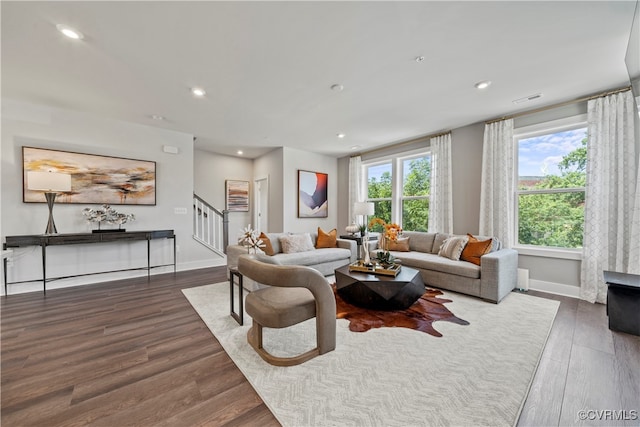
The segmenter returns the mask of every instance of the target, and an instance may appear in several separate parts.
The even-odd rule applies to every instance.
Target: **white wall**
[[[107,119],[88,114],[2,99],[2,142],[0,154],[2,163],[1,228],[3,235],[40,234],[44,232],[48,215],[47,204],[22,203],[22,153],[20,148],[24,145],[77,152],[155,161],[157,165],[157,206],[114,205],[119,212],[136,214],[136,221],[125,225],[130,230],[174,229],[177,237],[179,270],[214,265],[210,252],[192,239],[193,137],[188,134]],[[48,251],[48,275],[52,276],[146,266],[146,242],[123,244],[84,245],[55,247]],[[13,266],[8,268],[9,281],[41,278],[40,248],[32,247],[14,250]],[[59,233],[89,232],[91,228],[83,219],[81,211],[84,207],[97,205],[55,204],[54,216]],[[143,274],[147,272],[137,272],[82,277],[51,282],[47,288],[63,287]],[[162,240],[152,242],[152,263],[165,263],[172,260],[171,242]],[[10,285],[9,293],[41,289],[41,284]],[[167,154],[162,151],[163,144],[178,147],[179,154]],[[174,214],[174,208],[187,208],[187,214]],[[163,268],[154,272],[165,272],[171,269]]]
[[[253,222],[254,201],[253,196],[253,160],[217,154],[202,150],[195,149],[194,155],[194,186],[196,194],[221,212],[226,206],[225,184],[226,180],[250,181],[250,195],[249,212],[229,212],[229,244],[235,243],[245,227]]]
[[[268,177],[269,181],[269,196],[268,219],[268,230],[262,231],[275,232],[281,232],[290,230],[285,230],[284,213],[283,188],[284,184],[284,148],[278,148],[254,160],[254,177],[259,178]]]

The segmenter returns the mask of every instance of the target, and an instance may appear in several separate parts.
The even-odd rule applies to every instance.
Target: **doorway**
[[[268,176],[266,177],[259,178],[254,181],[255,204],[254,217],[255,230],[263,232],[268,232],[268,211],[269,189],[269,181]]]

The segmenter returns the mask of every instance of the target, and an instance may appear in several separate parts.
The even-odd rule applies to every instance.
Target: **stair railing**
[[[228,244],[228,226],[229,218],[227,209],[220,211],[212,206],[200,197],[195,194],[193,196],[194,203],[193,224],[193,237],[202,244],[218,254],[224,257]]]

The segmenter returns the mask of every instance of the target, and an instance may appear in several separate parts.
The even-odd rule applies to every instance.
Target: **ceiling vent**
[[[542,93],[536,93],[538,94],[529,95],[529,96],[518,99],[511,101],[515,104],[520,104],[534,100],[542,97],[543,96]]]

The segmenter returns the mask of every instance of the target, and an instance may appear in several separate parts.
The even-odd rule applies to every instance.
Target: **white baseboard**
[[[544,281],[533,279],[529,279],[529,289],[559,295],[575,298],[579,298],[580,292],[580,287]]]
[[[130,278],[146,276],[147,274],[146,270],[139,270],[137,271],[128,271],[105,273],[98,273],[90,275],[56,280],[47,283],[47,290],[59,289],[77,286],[81,286]],[[226,258],[213,258],[209,260],[203,260],[179,263],[176,269],[178,271],[185,271],[204,268],[226,266]],[[7,289],[8,295],[19,294],[31,292],[42,292],[43,288],[42,281],[34,282],[11,284],[7,285]],[[173,266],[166,266],[164,267],[158,267],[151,270],[151,275],[169,273],[173,271]],[[0,295],[4,295],[4,287],[2,286],[0,291]]]

